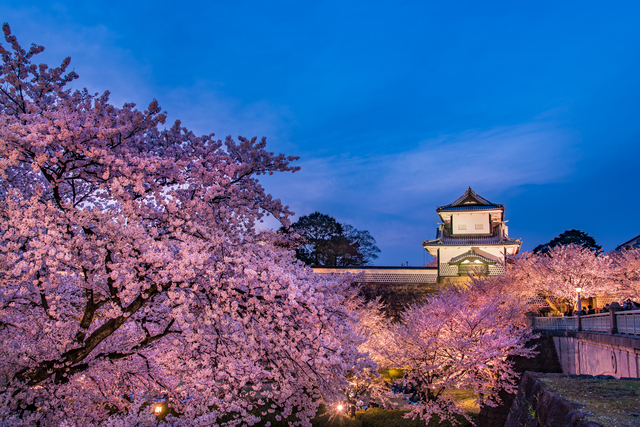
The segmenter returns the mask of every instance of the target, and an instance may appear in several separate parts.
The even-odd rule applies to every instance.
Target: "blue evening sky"
[[[374,1],[258,1],[200,2],[136,1],[48,2],[0,1],[0,15],[25,46],[33,42],[47,47],[41,61],[54,65],[71,55],[73,68],[81,75],[76,85],[98,93],[110,89],[114,104],[132,101],[143,107],[155,97],[168,112],[170,121],[177,119],[200,134],[214,132],[219,136],[266,136],[271,150],[300,156],[301,172],[266,178],[263,185],[301,216],[317,210],[372,233],[382,251],[376,265],[421,265],[425,258],[420,241],[434,237],[437,218],[434,207],[452,202],[470,186],[492,202],[505,204],[511,237],[522,238],[525,251],[573,227],[591,234],[607,251],[640,233],[639,157],[640,146],[640,2],[542,1],[517,2],[413,1],[380,2]]]

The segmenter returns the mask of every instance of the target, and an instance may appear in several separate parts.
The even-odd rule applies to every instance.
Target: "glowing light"
[[[160,405],[156,405],[154,409],[155,414],[160,414],[162,411],[162,406]]]
[[[342,411],[344,408],[342,404],[341,404],[337,406],[338,411]]]

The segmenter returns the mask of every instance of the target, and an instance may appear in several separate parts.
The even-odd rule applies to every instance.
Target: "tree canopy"
[[[532,251],[535,253],[549,254],[549,250],[557,246],[564,246],[572,244],[582,246],[596,252],[601,252],[602,247],[596,243],[595,239],[586,233],[575,229],[570,230],[566,230],[557,237],[547,243],[539,245]]]
[[[404,381],[413,386],[418,405],[414,406],[408,416],[421,418],[427,425],[434,415],[455,424],[457,416],[469,417],[463,407],[451,397],[451,392],[460,389],[472,390],[478,404],[497,405],[500,401],[499,394],[502,389],[512,394],[516,391],[519,377],[509,356],[531,357],[535,354],[534,349],[525,347],[533,332],[526,325],[522,301],[494,277],[473,280],[468,286],[452,286],[440,289],[438,293],[408,307],[402,314],[402,322],[393,322],[388,319],[377,322],[383,325],[371,329],[370,343],[367,349],[381,368],[403,367]]]
[[[78,75],[68,71],[69,57],[57,68],[31,62],[44,48],[35,45],[23,50],[6,24],[3,28],[8,47],[0,45],[0,324],[0,425],[157,425],[148,402],[161,398],[182,420],[182,425],[254,425],[268,412],[307,426],[319,403],[339,399],[349,376],[371,365],[358,348],[362,341],[352,328],[354,316],[347,308],[343,281],[314,274],[285,249],[287,236],[256,229],[254,224],[268,213],[287,225],[290,212],[259,185],[257,175],[297,170],[292,157],[267,151],[265,139],[216,140],[213,135],[197,136],[178,122],[163,130],[165,115],[155,100],[142,112],[129,103],[120,108],[110,104],[108,91],[101,95],[65,88]]]
[[[593,297],[603,294],[616,294],[617,286],[614,279],[617,267],[610,256],[594,251],[579,244],[560,245],[551,248],[547,254],[541,253],[537,254],[526,252],[520,254],[512,259],[513,263],[507,264],[507,273],[499,279],[508,282],[512,291],[526,297],[542,296],[553,310],[560,310],[560,304],[572,306],[576,299],[576,286],[582,287],[582,297]]]
[[[376,245],[376,241],[367,230],[360,231],[350,225],[339,223],[335,218],[319,212],[315,212],[309,215],[301,216],[296,222],[291,225],[291,230],[298,233],[302,239],[295,251],[298,259],[309,265],[340,266],[354,266],[365,265],[378,258],[379,249]]]

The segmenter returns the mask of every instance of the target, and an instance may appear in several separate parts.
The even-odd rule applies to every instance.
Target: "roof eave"
[[[448,205],[442,206],[436,208],[436,212],[438,213],[449,210],[454,211],[454,209],[459,212],[461,211],[465,211],[464,206],[468,206],[471,208],[476,208],[476,209],[467,209],[469,210],[480,211],[487,210],[485,211],[496,210],[505,211],[504,205],[469,205],[465,205],[455,206]],[[484,209],[477,209],[478,206]]]
[[[441,246],[468,246],[472,247],[487,246],[514,246],[521,247],[522,243],[520,242],[515,243],[513,242],[508,242],[486,243],[460,243],[446,244],[442,242],[436,243],[425,243],[423,242],[422,246],[425,247],[430,246],[428,247],[434,246],[432,247]]]

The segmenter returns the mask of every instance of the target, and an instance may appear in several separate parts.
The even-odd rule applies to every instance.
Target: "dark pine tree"
[[[296,257],[308,265],[341,266],[352,266],[365,265],[378,258],[377,253],[381,252],[374,239],[367,230],[358,230],[350,225],[339,223],[335,218],[319,212],[315,212],[309,215],[301,216],[296,222],[291,225],[290,230],[299,233],[303,238],[296,250]]]
[[[548,254],[550,249],[557,246],[562,245],[562,246],[572,244],[579,245],[592,250],[598,253],[602,251],[602,247],[596,243],[595,239],[586,233],[575,229],[567,230],[547,243],[539,245],[533,250],[534,253],[539,254]]]

